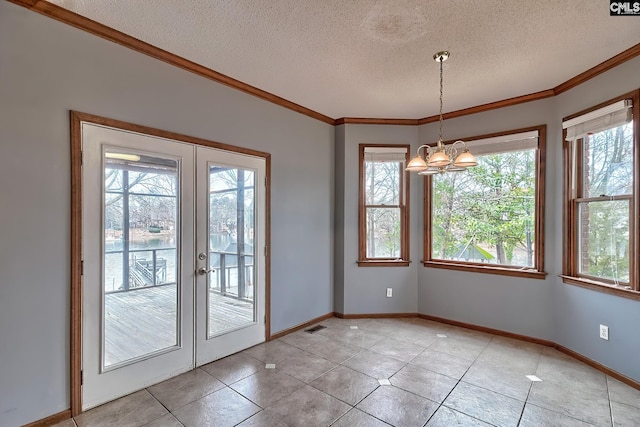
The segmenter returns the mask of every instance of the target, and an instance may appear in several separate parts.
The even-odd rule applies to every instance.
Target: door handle
[[[215,269],[208,269],[204,267],[202,267],[198,269],[197,272],[199,275],[205,275],[212,272],[215,272]]]

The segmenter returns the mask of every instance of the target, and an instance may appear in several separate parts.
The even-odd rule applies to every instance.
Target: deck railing
[[[239,255],[235,252],[221,251],[211,251],[209,257],[209,267],[212,271],[209,276],[210,282],[209,286],[211,291],[227,296],[248,300],[253,300],[254,255],[250,252]],[[176,247],[150,248],[139,249],[128,250],[129,256],[127,262],[123,262],[121,272],[123,280],[128,274],[129,279],[128,284],[121,280],[122,284],[116,289],[105,291],[106,294],[120,292],[125,292],[148,287],[175,284],[175,280],[167,281],[168,273],[168,260],[157,253],[164,251],[177,251]],[[124,254],[124,250],[107,250],[104,255]],[[140,253],[151,253],[151,260],[146,256],[140,256]]]
[[[122,292],[152,286],[156,286],[170,284],[176,284],[175,280],[167,281],[168,274],[167,263],[167,259],[157,252],[170,251],[176,251],[176,247],[163,247],[161,248],[150,248],[132,249],[128,250],[128,260],[123,259],[120,268],[121,279],[119,288],[108,291],[104,293]],[[106,250],[105,257],[109,255],[120,254],[124,257],[125,250]],[[151,253],[151,259],[146,256],[140,256],[144,253]],[[126,276],[130,279],[127,281],[123,280]],[[110,268],[109,265],[105,265],[106,270]]]
[[[209,268],[214,270],[210,275],[210,289],[223,295],[235,297],[241,299],[253,299],[253,279],[254,265],[253,260],[255,256],[251,253],[244,253],[240,255],[239,260],[237,252],[211,251],[209,258]]]

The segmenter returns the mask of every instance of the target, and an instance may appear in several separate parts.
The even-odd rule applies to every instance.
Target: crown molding
[[[639,43],[624,51],[578,75],[553,88],[554,94],[558,95],[578,86],[579,85],[619,65],[640,55],[640,43]]]
[[[7,0],[10,2],[19,5],[107,40],[121,45],[151,57],[206,78],[299,113],[329,124],[334,125],[335,119],[245,83],[167,51],[157,47],[61,7],[43,0]]]
[[[430,116],[418,119],[359,118],[345,117],[335,119],[258,88],[245,83],[145,42],[44,0],[7,0],[10,2],[24,7],[97,36],[203,77],[304,115],[334,126],[346,124],[373,124],[414,126],[437,122],[440,115]],[[576,76],[550,89],[454,111],[443,114],[443,119],[450,119],[543,99],[558,95],[578,86],[587,81],[640,55],[640,42],[630,48],[612,57]]]
[[[419,119],[396,119],[374,118],[358,118],[344,117],[335,120],[335,125],[352,124],[370,124],[393,125],[398,125],[415,126],[419,124]]]
[[[502,100],[467,108],[446,113],[443,114],[443,119],[449,119],[469,115],[501,108],[543,99],[555,96],[553,89],[547,90]],[[439,121],[439,115],[434,115],[417,120],[419,125],[435,122]]]

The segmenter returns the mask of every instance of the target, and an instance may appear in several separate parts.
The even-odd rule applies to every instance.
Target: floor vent
[[[311,334],[323,329],[326,329],[326,327],[322,325],[317,325],[313,327],[305,330],[305,332],[311,333]]]

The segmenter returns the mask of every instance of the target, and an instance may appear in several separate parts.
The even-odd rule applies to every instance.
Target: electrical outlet
[[[601,339],[608,340],[609,338],[609,330],[608,326],[602,325],[602,323],[599,327],[599,335]]]
[[[386,291],[386,297],[391,298],[392,296],[392,288],[387,288]]]

